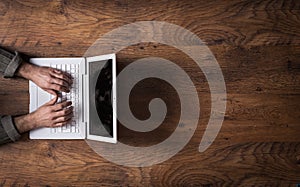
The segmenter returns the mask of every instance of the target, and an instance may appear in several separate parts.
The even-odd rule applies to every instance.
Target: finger
[[[70,87],[69,83],[65,80],[54,77],[52,77],[51,82],[58,85],[68,88]]]
[[[53,83],[49,85],[49,88],[54,90],[64,92],[69,93],[70,91],[67,87]]]
[[[58,123],[64,122],[69,120],[73,117],[73,113],[72,113],[68,114],[68,115],[56,118],[54,122],[55,124]]]
[[[67,120],[69,121],[65,121],[53,124],[52,127],[60,127],[71,123],[72,121],[72,119]]]
[[[57,94],[54,90],[48,89],[46,89],[44,90],[52,95],[57,96]]]
[[[47,102],[46,105],[54,105],[56,102],[58,98],[57,94],[56,96],[55,94],[54,98]]]
[[[63,109],[73,104],[72,103],[71,101],[64,101],[60,103],[53,106],[53,110],[56,111],[62,110]]]
[[[55,114],[55,118],[66,116],[72,113],[73,113],[73,106],[69,106],[71,107],[65,108],[62,110],[56,112]]]
[[[72,83],[72,76],[69,74],[60,70],[56,69],[52,69],[51,74],[53,76],[60,79],[65,80],[70,86]]]
[[[57,69],[53,69],[56,70],[53,72],[59,75],[62,74],[70,79],[72,79],[72,76],[68,73]]]

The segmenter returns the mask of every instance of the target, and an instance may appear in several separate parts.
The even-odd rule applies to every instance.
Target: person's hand
[[[56,104],[55,104],[57,100],[57,96],[39,108],[34,112],[30,114],[31,116],[32,122],[35,128],[44,127],[56,127],[65,125],[71,121],[73,114],[73,106],[71,106],[72,102],[70,101],[64,101],[60,103]]]
[[[22,133],[36,128],[45,127],[57,127],[65,125],[70,122],[71,122],[73,115],[73,106],[70,105],[73,104],[69,101],[65,101],[57,104],[55,104],[59,96],[55,96],[53,99],[43,105],[35,111],[34,112],[24,116],[17,117],[14,119],[16,126],[20,133]]]
[[[56,91],[67,92],[69,92],[72,84],[72,76],[67,73],[53,68],[47,67],[42,67],[27,63],[23,62],[18,71],[17,75],[21,76],[27,79],[32,81],[38,86],[49,93],[53,95],[56,95]]]

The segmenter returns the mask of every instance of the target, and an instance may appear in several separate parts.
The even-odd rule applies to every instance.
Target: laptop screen
[[[89,89],[90,87],[89,94],[90,99],[89,104],[89,134],[91,135],[109,137],[113,137],[113,117],[112,94],[112,60],[110,59],[108,60],[96,61],[88,63],[89,65]]]

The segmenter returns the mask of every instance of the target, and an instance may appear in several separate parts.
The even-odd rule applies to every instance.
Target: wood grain
[[[216,58],[222,70],[226,84],[227,94],[227,107],[223,124],[221,130],[213,144],[203,153],[198,153],[198,147],[208,122],[211,109],[210,92],[206,78],[195,62],[182,52],[172,47],[157,43],[141,43],[125,48],[117,54],[117,65],[118,73],[128,65],[138,59],[153,56],[167,59],[179,65],[190,77],[198,92],[201,110],[198,126],[192,138],[183,150],[167,161],[150,167],[131,168],[114,164],[101,157],[90,148],[85,141],[29,140],[28,134],[24,134],[19,142],[0,146],[0,186],[295,186],[300,183],[300,59],[300,1],[294,0],[221,1],[223,0],[202,1],[146,1],[142,0],[112,1],[55,0],[51,1],[19,0],[0,0],[0,45],[12,50],[17,50],[31,57],[61,57],[82,56],[88,48],[102,35],[122,25],[138,21],[164,21],[182,26],[194,33],[206,43]],[[167,116],[159,128],[147,133],[140,133],[129,130],[119,122],[119,140],[129,145],[142,147],[154,145],[164,140],[174,132],[180,116],[180,100],[173,86],[159,79],[147,79],[140,82],[133,88],[129,103],[133,113],[138,119],[147,119],[150,115],[148,108],[149,101],[156,97],[162,98],[168,107]],[[28,81],[20,78],[14,79],[5,79],[0,77],[0,114],[19,115],[28,113],[29,98]],[[186,87],[187,92],[192,88]]]

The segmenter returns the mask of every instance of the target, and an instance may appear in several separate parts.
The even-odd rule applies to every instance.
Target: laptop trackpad
[[[38,106],[36,107],[39,107],[43,105],[50,100],[51,95],[47,92],[38,87],[37,86],[38,91],[37,98],[38,96],[37,100],[38,98]]]

